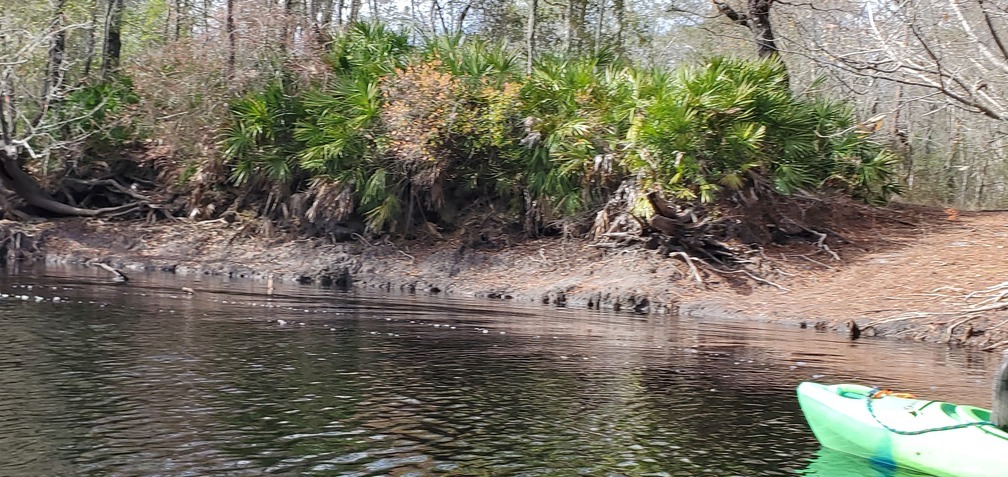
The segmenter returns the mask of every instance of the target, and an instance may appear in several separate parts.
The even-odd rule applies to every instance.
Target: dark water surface
[[[854,381],[912,391],[932,398],[989,406],[989,379],[996,364],[992,355],[925,345],[869,340],[849,343],[833,335],[766,325],[607,314],[576,310],[495,306],[491,303],[392,296],[363,296],[309,288],[280,287],[269,297],[262,283],[178,279],[163,275],[135,278],[127,284],[108,284],[104,272],[87,269],[47,270],[0,277],[0,335],[0,476],[100,475],[133,476],[275,475],[754,476],[793,475],[845,476],[911,476],[920,474],[877,467],[865,461],[820,449],[799,412],[793,389],[801,380]],[[191,297],[180,291],[183,285],[197,290]]]

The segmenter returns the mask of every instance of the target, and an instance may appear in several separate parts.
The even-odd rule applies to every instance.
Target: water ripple
[[[792,393],[796,383],[812,378],[874,382],[932,394],[934,398],[988,405],[986,376],[994,365],[988,357],[942,348],[867,341],[854,344],[807,330],[577,312],[481,307],[462,302],[340,295],[309,289],[283,289],[271,297],[240,288],[247,285],[165,282],[143,277],[124,286],[92,285],[70,277],[32,278],[32,291],[43,300],[0,300],[0,475],[362,475],[619,475],[632,476],[881,475],[870,464],[821,452],[804,423]],[[25,277],[0,280],[0,293],[25,294]],[[184,285],[200,290],[195,296],[180,298],[175,290]]]

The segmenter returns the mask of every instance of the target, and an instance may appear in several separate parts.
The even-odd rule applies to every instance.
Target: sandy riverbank
[[[160,270],[180,274],[217,274],[361,288],[499,299],[545,306],[604,309],[641,313],[682,313],[697,316],[778,322],[848,333],[854,323],[865,335],[950,343],[993,349],[1008,347],[1008,300],[997,286],[1008,282],[1008,211],[964,214],[919,208],[896,209],[886,217],[848,221],[844,230],[836,231],[846,242],[830,249],[836,256],[805,241],[767,247],[762,254],[763,283],[738,274],[715,274],[700,268],[700,284],[684,262],[643,248],[601,248],[586,240],[549,238],[485,247],[453,237],[427,242],[358,241],[334,244],[318,239],[268,238],[247,232],[248,228],[222,221],[158,223],[154,224],[73,219],[48,222],[33,227],[40,255],[50,263],[81,263],[98,260],[124,270]]]

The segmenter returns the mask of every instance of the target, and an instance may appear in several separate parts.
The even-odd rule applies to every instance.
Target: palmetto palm
[[[717,200],[720,192],[750,187],[758,194],[838,186],[867,199],[884,198],[896,190],[892,156],[857,130],[852,110],[844,103],[795,97],[789,89],[782,64],[719,57],[678,71],[633,67],[608,50],[585,58],[545,57],[538,60],[530,75],[522,72],[516,55],[506,47],[459,35],[429,39],[419,48],[410,47],[406,36],[379,25],[355,24],[334,40],[328,59],[333,71],[326,83],[295,88],[281,80],[236,102],[224,145],[236,184],[256,180],[319,191],[315,196],[340,203],[311,209],[335,211],[328,221],[341,220],[351,211],[364,218],[371,231],[383,231],[434,215],[448,201],[459,203],[480,199],[510,203],[514,211],[545,219],[568,216],[605,201],[619,183],[628,180],[677,200],[710,202]],[[542,222],[526,220],[526,227],[540,228]]]
[[[299,146],[293,139],[294,124],[306,114],[297,96],[289,91],[285,81],[278,79],[267,86],[262,92],[248,95],[236,101],[232,107],[232,123],[223,140],[224,158],[233,163],[231,180],[240,186],[258,177],[280,184],[286,184],[292,182],[296,174],[297,165],[295,159]]]
[[[638,160],[632,167],[650,170],[653,184],[682,199],[714,201],[720,189],[737,190],[747,184],[763,187],[769,186],[781,193],[817,188],[827,180],[838,179],[847,183],[853,191],[865,195],[892,192],[892,187],[879,185],[892,180],[891,164],[881,147],[854,133],[852,111],[842,103],[796,98],[789,90],[783,65],[774,60],[757,62],[726,58],[714,58],[702,65],[683,69],[669,85],[655,96],[640,127],[640,146],[651,160]]]

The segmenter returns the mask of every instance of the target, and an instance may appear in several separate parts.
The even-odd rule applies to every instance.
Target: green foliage
[[[482,197],[512,204],[519,213],[533,207],[547,219],[574,214],[602,203],[619,182],[634,177],[644,186],[684,201],[717,202],[724,192],[748,188],[785,194],[824,187],[839,187],[867,200],[882,200],[896,191],[893,156],[859,132],[851,109],[843,103],[795,97],[788,88],[786,72],[778,62],[717,58],[679,71],[634,67],[609,50],[583,58],[544,57],[535,64],[531,74],[523,75],[518,57],[503,46],[459,36],[428,39],[422,47],[412,48],[404,35],[373,24],[355,24],[335,40],[327,61],[332,70],[327,83],[299,89],[278,82],[233,104],[233,122],[224,142],[225,156],[232,161],[232,180],[241,185],[255,177],[278,184],[312,178],[349,192],[349,202],[333,210],[356,212],[374,232],[394,230],[436,215],[448,199],[460,204]]]
[[[102,154],[115,149],[138,138],[139,133],[130,113],[131,106],[137,104],[139,99],[133,88],[132,80],[128,76],[118,75],[107,80],[83,86],[71,91],[55,111],[56,118],[53,122],[61,124],[61,136],[68,138],[84,138],[84,152]]]
[[[293,162],[302,145],[293,140],[295,124],[305,115],[301,99],[286,87],[286,82],[276,80],[259,93],[248,95],[235,102],[232,108],[232,123],[223,141],[225,159],[232,162],[231,180],[241,186],[255,177],[262,177],[272,182],[289,183],[294,179],[296,173]]]
[[[529,131],[542,139],[526,141],[528,148],[520,155],[529,191],[533,197],[555,205],[565,214],[575,213],[586,203],[598,197],[595,178],[595,159],[611,152],[612,139],[620,139],[626,128],[626,121],[621,121],[619,117],[621,111],[628,102],[622,73],[610,67],[602,66],[597,56],[573,60],[549,57],[537,62],[522,90],[522,113],[527,119]]]
[[[520,76],[522,67],[519,56],[501,44],[493,44],[478,38],[466,39],[460,34],[434,38],[425,44],[422,57],[428,61],[439,60],[446,71],[454,76],[475,82],[488,81],[496,86]]]
[[[846,104],[822,100],[805,100],[791,95],[783,65],[775,61],[756,62],[726,58],[713,58],[703,65],[686,68],[651,101],[640,129],[641,154],[630,168],[649,170],[654,185],[681,199],[713,202],[721,190],[737,190],[750,183],[758,187],[769,185],[781,193],[815,189],[831,183],[842,183],[851,193],[872,200],[881,200],[896,191],[892,156],[857,131],[851,109]]]
[[[374,78],[390,73],[396,69],[402,67],[408,54],[412,51],[406,34],[393,31],[382,24],[358,22],[349,26],[345,32],[336,38],[326,59],[336,74],[351,76],[363,76]]]
[[[171,15],[169,2],[164,0],[137,2],[133,8],[126,8],[123,12],[123,23],[126,27],[124,33],[123,47],[127,49],[126,53],[130,56],[142,52],[145,48],[156,47],[162,44],[167,40],[164,25],[165,19]]]

